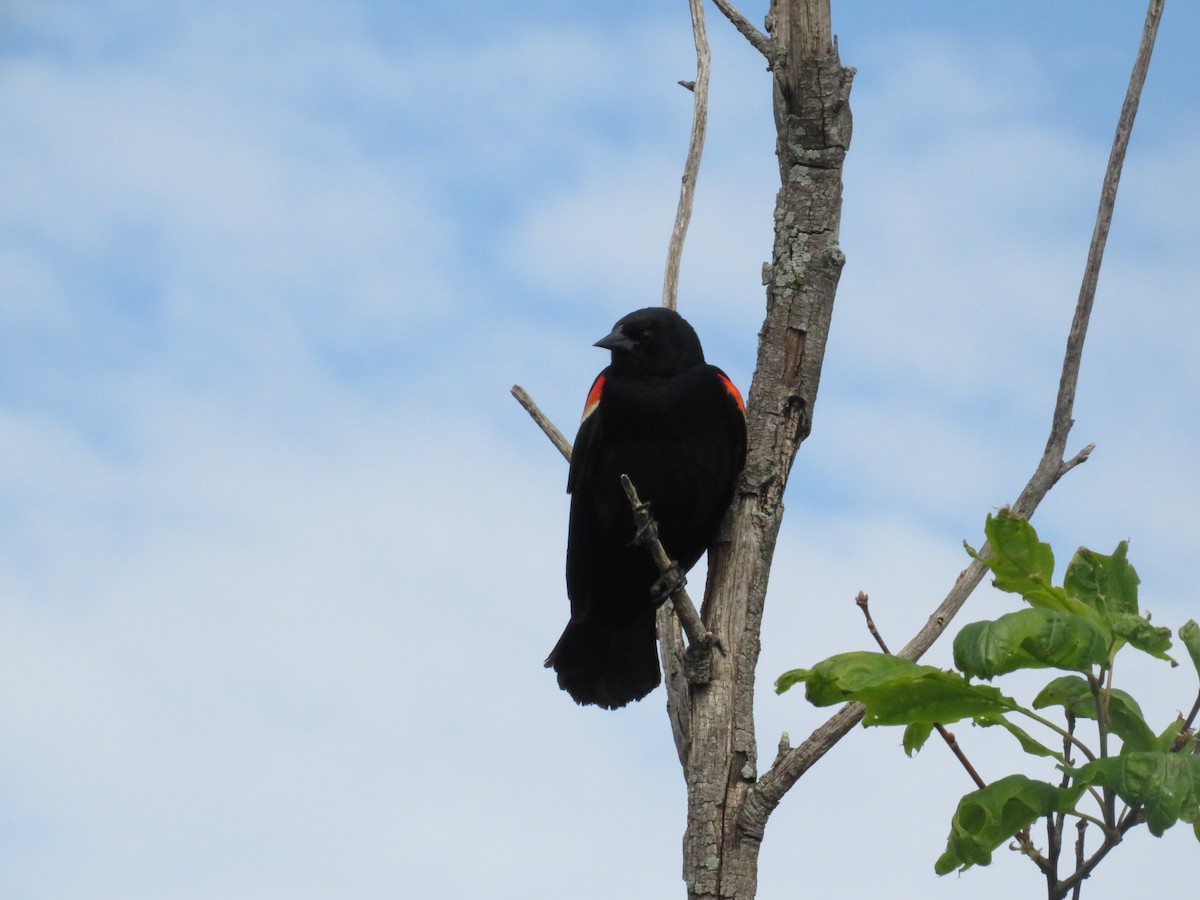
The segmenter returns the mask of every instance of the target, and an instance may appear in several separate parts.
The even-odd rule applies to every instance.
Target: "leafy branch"
[[[1152,729],[1132,695],[1112,686],[1116,659],[1122,651],[1137,651],[1173,665],[1171,630],[1153,625],[1138,607],[1138,575],[1128,560],[1125,541],[1107,556],[1082,547],[1073,557],[1059,586],[1053,583],[1054,555],[1026,519],[1007,508],[987,518],[985,530],[992,553],[986,558],[966,547],[993,574],[995,587],[1022,597],[1026,608],[962,627],[953,643],[954,670],[943,670],[888,654],[863,651],[838,654],[809,668],[786,671],[775,684],[779,693],[803,682],[808,700],[819,707],[852,701],[862,705],[864,725],[905,725],[904,748],[910,754],[921,748],[936,726],[961,721],[1008,730],[1026,754],[1053,760],[1062,775],[1057,785],[1013,773],[963,796],[953,817],[946,849],[934,866],[939,874],[990,863],[994,850],[1009,841],[1044,872],[1050,900],[1078,894],[1083,880],[1132,828],[1144,822],[1155,837],[1181,821],[1191,824],[1200,840],[1200,744],[1192,727],[1194,716],[1179,717],[1160,732]],[[984,683],[1013,672],[1049,668],[1069,673],[1053,678],[1027,705]],[[1062,834],[1066,816],[1079,821],[1074,870],[1060,880]],[[1190,620],[1177,633],[1200,677],[1200,626]],[[1062,752],[1054,750],[1010,721],[1015,713],[1061,738]],[[1029,828],[1044,817],[1050,839],[1045,856],[1033,846]],[[1083,850],[1087,827],[1099,829],[1104,841],[1089,857]],[[1095,742],[1088,744],[1078,733],[1077,722],[1094,722]],[[1062,727],[1038,711],[1060,707],[1066,723]],[[1069,757],[1077,749],[1088,761],[1077,767]],[[1096,803],[1093,811],[1078,805],[1088,796]]]
[[[1065,454],[1073,420],[1072,416],[1082,354],[1124,161],[1165,0],[1149,0],[1144,28],[1116,130],[1103,182],[1096,220],[1064,355],[1049,435],[1043,453],[1033,473],[1012,506],[1017,514],[1029,518],[1051,488],[1068,472],[1087,460],[1095,445],[1089,444],[1068,459]],[[742,811],[740,826],[749,833],[761,834],[768,816],[795,783],[863,718],[863,708],[851,703],[833,715],[797,747],[783,746],[774,763],[753,787]],[[912,661],[919,658],[935,643],[987,573],[986,559],[991,550],[986,542],[915,636],[897,654]]]

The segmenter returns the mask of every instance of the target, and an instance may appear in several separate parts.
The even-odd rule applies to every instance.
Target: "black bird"
[[[651,592],[660,575],[645,546],[634,544],[635,528],[631,507],[619,482],[620,474],[627,474],[657,521],[661,541],[669,557],[687,572],[707,549],[717,533],[746,457],[746,431],[743,399],[723,371],[706,363],[697,333],[677,312],[654,306],[625,315],[595,346],[611,350],[611,364],[596,378],[588,394],[571,461],[568,483],[571,498],[566,573],[571,619],[545,664],[556,671],[558,683],[577,703],[615,709],[645,696],[660,683],[654,612],[663,599]]]

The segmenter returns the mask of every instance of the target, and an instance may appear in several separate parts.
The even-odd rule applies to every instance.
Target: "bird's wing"
[[[601,433],[603,416],[599,410],[601,396],[606,378],[607,369],[598,375],[589,390],[580,425],[573,447],[569,470],[567,490],[571,494],[586,479],[589,466],[595,455],[593,448]]]
[[[719,368],[713,367],[726,395],[726,421],[730,430],[731,444],[735,451],[735,472],[740,473],[745,461],[747,442],[745,410],[745,403],[740,392],[729,377]]]

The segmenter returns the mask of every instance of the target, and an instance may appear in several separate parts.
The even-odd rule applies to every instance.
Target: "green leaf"
[[[907,726],[904,731],[903,738],[903,747],[907,756],[912,757],[914,753],[922,749],[932,732],[934,725],[930,723],[915,723]]]
[[[1156,749],[1164,751],[1171,750],[1182,731],[1185,723],[1183,717],[1179,716],[1167,726],[1167,728],[1158,736]]]
[[[783,674],[776,682],[777,693],[781,693],[798,683],[806,683],[806,697],[815,705],[824,706],[855,699],[854,692],[874,686],[914,678],[915,670],[927,669],[903,658],[876,652],[856,651],[836,655],[817,664],[811,669],[794,669]]]
[[[1047,783],[1030,779],[1022,775],[1010,775],[963,797],[953,817],[946,850],[935,864],[936,874],[943,875],[954,870],[989,864],[994,850],[1009,840],[1019,831],[1052,812],[1072,810],[1083,788],[1076,786],[1064,790]]]
[[[990,686],[972,684],[963,676],[886,654],[858,651],[834,656],[819,663],[811,669],[792,670],[779,680],[778,685],[805,682],[807,700],[820,707],[853,700],[861,702],[866,706],[864,725],[893,725],[919,723],[951,723],[966,718],[1013,709],[1015,702]]]
[[[1143,806],[1150,833],[1160,836],[1180,819],[1194,823],[1200,818],[1200,757],[1161,751],[1131,753],[1093,761],[1077,769],[1066,769],[1082,785],[1100,785],[1114,791],[1126,804]]]
[[[985,530],[993,555],[988,562],[996,576],[997,586],[1004,590],[1023,594],[1029,583],[1047,585],[1051,583],[1054,565],[1053,552],[1049,544],[1040,541],[1032,525],[1006,507],[1000,510],[996,516],[988,515],[985,525]]]
[[[1137,701],[1130,694],[1114,688],[1108,695],[1108,714],[1109,730],[1122,739],[1122,752],[1156,750],[1160,745],[1160,741],[1147,724]],[[1063,676],[1049,683],[1034,699],[1032,704],[1034,709],[1041,709],[1053,706],[1062,706],[1077,717],[1093,720],[1097,718],[1094,698],[1088,681],[1078,676]]]
[[[1070,596],[1080,600],[1106,617],[1118,613],[1134,615],[1138,614],[1138,601],[1137,590],[1140,580],[1126,558],[1128,542],[1122,541],[1111,556],[1106,556],[1081,547],[1072,560],[1065,574],[1063,587]]]
[[[1109,720],[1110,730],[1122,739],[1122,754],[1139,751],[1150,751],[1157,750],[1159,745],[1158,738],[1146,722],[1139,706],[1133,698],[1125,692],[1114,689],[1109,693]]]
[[[1200,676],[1200,627],[1195,620],[1190,620],[1179,629],[1178,636],[1186,648],[1197,672]]]
[[[1087,672],[1094,666],[1106,663],[1108,656],[1108,639],[1104,632],[1090,620],[1072,613],[1047,608],[1030,608],[1007,614],[995,620],[972,623],[964,627],[954,639],[954,660],[956,667],[969,676],[987,679],[1020,669],[1052,667]]]
[[[1032,755],[1051,758],[1063,762],[1063,754],[1050,749],[1033,738],[1025,731],[1002,715],[985,715],[974,718],[975,723],[983,727],[1001,726],[1016,738],[1025,752]]]
[[[1032,705],[1034,709],[1041,709],[1053,706],[1061,706],[1078,716],[1094,718],[1094,705],[1083,707],[1084,702],[1091,704],[1093,700],[1089,683],[1085,678],[1077,675],[1065,675],[1055,679],[1046,685],[1033,700]]]
[[[1082,601],[1069,596],[1063,588],[1052,585],[1054,558],[1050,545],[1038,540],[1036,532],[1028,522],[1005,507],[995,516],[989,515],[984,526],[992,554],[984,560],[994,574],[994,585],[1001,590],[1019,594],[1032,606],[1049,609],[1056,609],[1096,618],[1098,614]]]
[[[1120,613],[1112,616],[1112,629],[1114,634],[1136,648],[1153,656],[1170,662],[1173,667],[1179,664],[1165,652],[1172,646],[1170,628],[1152,626],[1148,620],[1137,614]]]
[[[794,669],[786,672],[776,679],[775,688],[777,694],[782,694],[798,683],[803,682],[807,676],[809,670],[801,669]]]

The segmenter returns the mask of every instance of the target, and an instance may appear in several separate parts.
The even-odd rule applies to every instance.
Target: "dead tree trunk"
[[[775,237],[771,264],[764,266],[767,308],[748,405],[749,457],[730,514],[728,535],[710,553],[710,577],[703,610],[704,621],[724,642],[724,653],[714,653],[708,682],[673,688],[672,712],[678,728],[689,796],[683,870],[690,898],[754,898],[762,831],[740,826],[742,806],[758,775],[753,713],[753,696],[763,608],[776,540],[782,517],[782,496],[798,446],[809,433],[836,290],[844,260],[839,244],[843,163],[852,132],[848,99],[854,70],[842,67],[832,38],[829,0],[773,0],[768,20],[769,41],[746,34],[768,57],[772,72],[781,184],[774,213]],[[750,25],[734,21],[745,34]],[[729,4],[717,4],[729,16]]]

